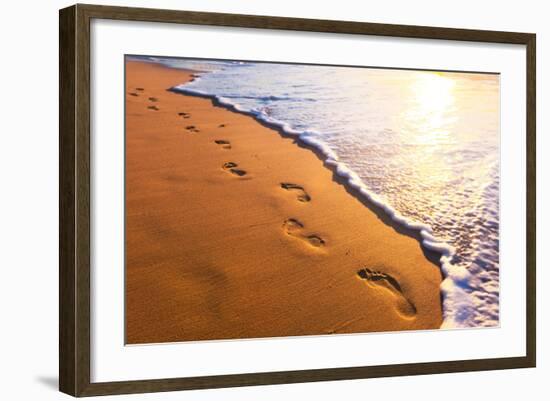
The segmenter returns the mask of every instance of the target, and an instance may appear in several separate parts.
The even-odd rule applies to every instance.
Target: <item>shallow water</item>
[[[499,75],[381,69],[175,59],[153,59],[170,66],[202,71],[199,78],[174,88],[182,92],[213,96],[222,103],[253,115],[259,119],[279,126],[324,152],[328,163],[338,166],[338,173],[344,176],[368,198],[385,209],[396,221],[421,230],[425,246],[442,252],[441,266],[446,278],[442,284],[444,319],[443,328],[460,327],[493,326],[499,322]]]

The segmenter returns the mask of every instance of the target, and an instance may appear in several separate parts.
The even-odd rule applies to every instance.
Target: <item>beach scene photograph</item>
[[[195,341],[248,339],[410,331],[491,328],[499,325],[500,77],[498,73],[402,69],[379,66],[349,66],[129,55],[124,58],[125,92],[125,343],[129,345]]]

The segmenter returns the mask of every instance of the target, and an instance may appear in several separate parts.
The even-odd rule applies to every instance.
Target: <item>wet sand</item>
[[[126,344],[269,337],[405,330],[438,329],[442,321],[440,292],[441,274],[435,261],[438,255],[423,250],[415,234],[395,225],[384,215],[361,200],[324,164],[321,156],[279,132],[261,124],[249,116],[218,107],[209,99],[173,93],[169,89],[192,78],[192,72],[172,69],[151,63],[126,61]]]

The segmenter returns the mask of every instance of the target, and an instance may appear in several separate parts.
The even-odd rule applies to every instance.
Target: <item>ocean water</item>
[[[280,127],[323,152],[327,156],[326,164],[336,166],[338,174],[344,177],[366,197],[381,207],[398,223],[420,230],[424,246],[442,252],[441,267],[445,278],[441,285],[444,315],[443,328],[496,326],[499,320],[499,131],[500,96],[499,75],[385,69],[179,59],[150,59],[171,66],[199,71],[196,80],[174,87],[175,91],[212,97],[224,105],[252,115],[258,119]]]

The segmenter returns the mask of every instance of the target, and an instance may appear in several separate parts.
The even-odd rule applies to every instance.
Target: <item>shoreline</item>
[[[211,97],[176,92],[170,88],[192,78],[192,72],[136,61],[127,61],[127,115],[126,150],[127,192],[126,343],[133,344],[179,341],[250,338],[429,329],[438,329],[442,322],[440,254],[422,246],[420,233],[396,222],[381,208],[373,205],[328,163],[320,150],[239,110],[231,110]]]
[[[295,140],[295,144],[314,153],[323,163],[324,167],[330,170],[333,174],[334,181],[345,187],[349,194],[356,198],[379,217],[386,224],[393,227],[398,233],[412,237],[419,241],[426,256],[430,261],[442,269],[440,258],[448,255],[435,249],[431,249],[424,244],[425,237],[422,236],[421,231],[426,227],[418,228],[408,227],[406,223],[402,223],[395,219],[385,210],[384,206],[378,205],[369,199],[362,193],[358,187],[352,186],[347,178],[337,172],[338,167],[337,162],[333,163],[327,163],[330,158],[322,149],[306,142],[300,136],[300,134],[295,134],[285,131],[283,127],[276,123],[271,123],[267,121],[263,120],[252,113],[240,110],[232,104],[226,104],[220,101],[216,95],[212,95],[195,92],[179,90],[172,87],[167,90],[179,95],[190,96],[207,99],[211,101],[213,106],[217,107],[252,118],[258,123],[267,128],[277,132],[281,137]],[[190,82],[197,79],[194,71],[193,78]],[[443,272],[441,272],[443,279],[444,277]]]

